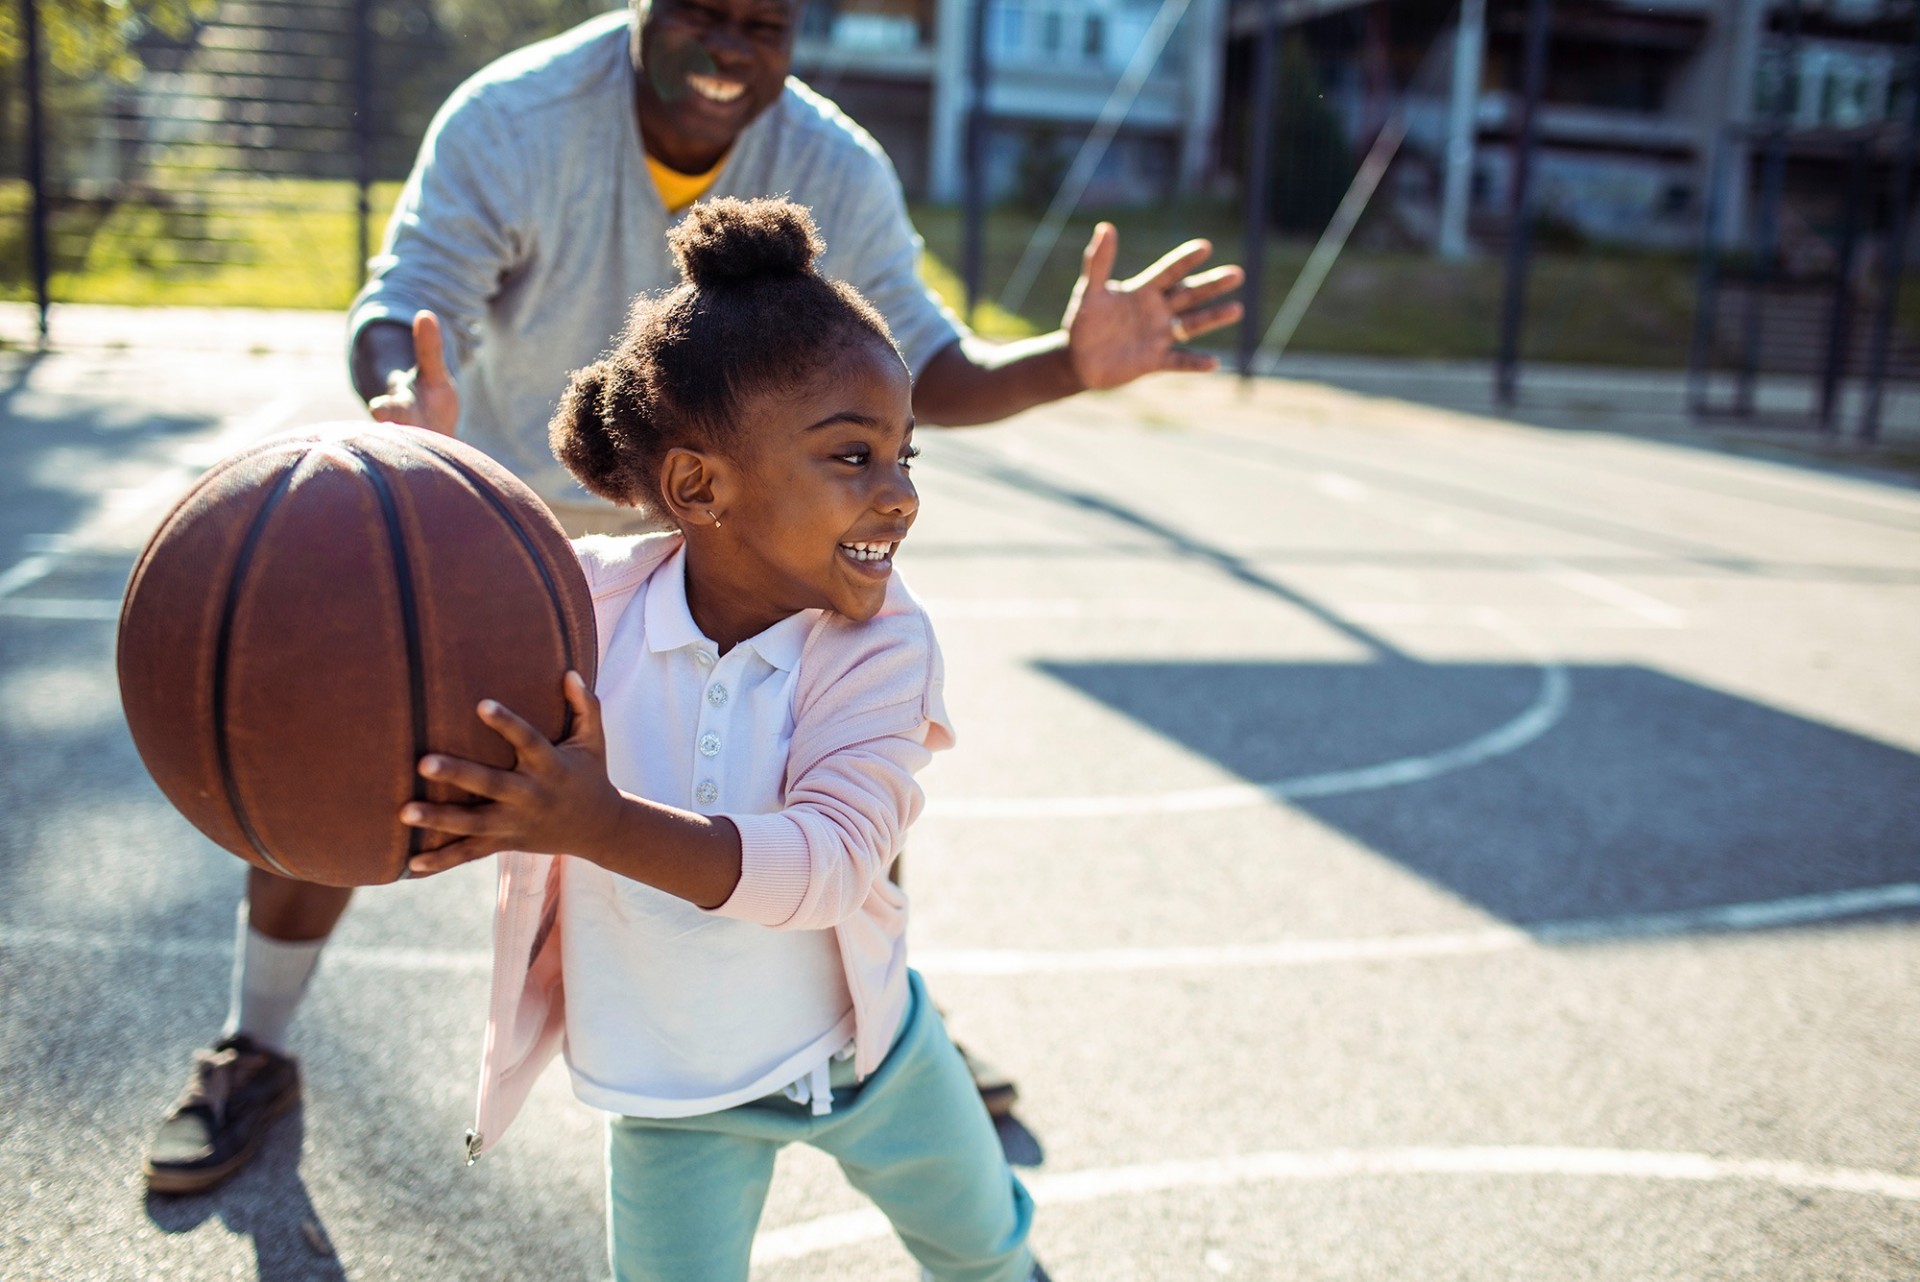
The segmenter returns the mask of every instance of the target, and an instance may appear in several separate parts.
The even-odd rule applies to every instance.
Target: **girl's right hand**
[[[478,706],[479,717],[515,750],[515,768],[507,771],[439,753],[422,757],[417,770],[424,778],[453,785],[485,800],[479,804],[454,805],[410,802],[399,813],[407,825],[456,835],[459,839],[408,861],[411,876],[427,876],[504,850],[565,854],[597,849],[618,825],[624,799],[608,778],[600,705],[578,672],[568,671],[562,687],[575,721],[571,736],[554,744],[512,711],[489,699]]]

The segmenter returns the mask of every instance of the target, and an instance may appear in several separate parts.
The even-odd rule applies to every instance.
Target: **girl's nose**
[[[917,491],[912,482],[903,476],[895,483],[885,486],[877,496],[875,506],[880,511],[909,516],[916,514],[919,505]]]

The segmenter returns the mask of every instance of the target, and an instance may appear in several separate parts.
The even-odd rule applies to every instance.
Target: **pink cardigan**
[[[908,998],[905,958],[906,900],[885,876],[922,804],[922,794],[904,771],[862,769],[860,755],[846,750],[923,731],[928,750],[946,749],[954,742],[942,700],[943,665],[929,619],[896,575],[880,614],[864,625],[822,611],[803,645],[795,691],[795,726],[785,778],[786,809],[771,815],[731,816],[743,839],[742,875],[733,895],[714,912],[778,929],[834,929],[854,1006],[857,1075],[864,1078],[878,1067],[904,1014]],[[568,858],[510,852],[500,857],[489,1017],[484,1038],[476,1125],[467,1136],[469,1162],[498,1142],[544,1068],[560,1050],[565,1028],[557,892]],[[591,591],[602,657],[615,625],[641,586],[679,544],[678,534],[629,538],[590,537],[574,543]]]

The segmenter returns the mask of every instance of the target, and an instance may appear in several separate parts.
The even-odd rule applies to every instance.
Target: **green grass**
[[[355,244],[353,187],[345,182],[238,179],[164,210],[145,205],[68,206],[56,218],[53,297],[87,303],[342,309],[361,283]],[[1290,351],[1423,358],[1487,358],[1495,352],[1501,289],[1498,259],[1448,265],[1420,252],[1351,247],[1336,265],[1293,340]],[[1539,252],[1533,263],[1523,352],[1531,360],[1670,367],[1685,360],[1691,321],[1692,263],[1657,255],[1555,250]],[[1216,262],[1245,261],[1238,211],[1217,203],[1110,211],[1121,231],[1119,275],[1132,274],[1190,235],[1214,240]],[[989,301],[974,320],[981,333],[1004,339],[1055,328],[1079,268],[1079,255],[1099,214],[1071,219],[1025,302],[1016,312]],[[961,218],[953,208],[923,206],[912,211],[929,249],[924,275],[958,309]],[[24,184],[0,183],[0,298],[29,299]],[[987,230],[986,295],[997,298],[1024,250],[1036,218],[1004,208],[993,213]],[[1271,317],[1312,247],[1305,242],[1272,240],[1267,247],[1263,316]],[[399,187],[391,183],[375,189],[371,222],[376,238]],[[1227,330],[1209,340],[1223,347],[1235,341]]]

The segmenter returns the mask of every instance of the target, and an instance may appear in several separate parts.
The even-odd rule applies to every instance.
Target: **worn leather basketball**
[[[478,700],[496,698],[556,741],[570,729],[561,679],[573,667],[592,683],[597,654],[591,596],[562,530],[534,493],[482,453],[448,438],[406,427],[360,422],[317,427],[262,441],[213,467],[165,518],[132,572],[120,619],[118,665],[125,715],[141,757],[165,796],[207,837],[262,869],[335,887],[386,883],[404,875],[406,857],[446,839],[399,823],[396,813],[408,800],[455,801],[469,798],[417,776],[420,755],[434,750],[510,768],[513,751],[475,715]]]

